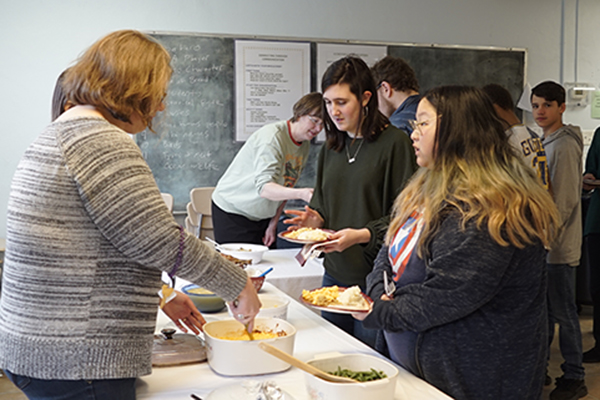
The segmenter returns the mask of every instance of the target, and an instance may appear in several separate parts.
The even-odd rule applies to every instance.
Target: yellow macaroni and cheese
[[[287,336],[287,333],[283,330],[275,332],[271,330],[266,330],[254,329],[252,332],[254,339],[255,340],[270,339],[280,337]],[[247,341],[251,340],[248,333],[245,329],[240,329],[235,331],[229,332],[221,336],[217,336],[218,339],[226,340],[239,341]]]

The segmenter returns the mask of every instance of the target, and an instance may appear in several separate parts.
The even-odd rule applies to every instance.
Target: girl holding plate
[[[481,90],[469,87],[450,86],[430,90],[419,103],[412,137],[418,164],[421,168],[397,199],[385,242],[367,279],[368,294],[376,301],[369,315],[355,314],[368,328],[383,329],[392,360],[456,399],[540,399],[542,391],[547,358],[546,250],[561,222],[553,200],[533,172],[512,149],[488,97]],[[385,294],[384,274],[394,278],[396,289],[389,296]]]
[[[324,74],[321,85],[325,109],[324,124],[327,139],[319,154],[316,184],[310,204],[303,210],[286,210],[294,217],[283,222],[301,227],[324,228],[335,230],[329,239],[337,242],[323,247],[325,273],[322,286],[338,285],[344,287],[357,285],[365,290],[365,277],[372,270],[373,261],[383,242],[383,236],[389,220],[388,216],[395,198],[416,169],[414,153],[411,148],[411,142],[406,133],[394,127],[385,116],[378,111],[376,86],[368,66],[361,58],[348,56],[331,64]],[[362,323],[347,315],[322,312],[324,317],[350,334],[373,346],[375,337],[373,332],[362,329]]]

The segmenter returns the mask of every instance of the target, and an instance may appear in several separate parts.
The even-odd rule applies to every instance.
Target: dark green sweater
[[[596,189],[592,195],[587,212],[585,222],[584,231],[584,235],[593,234],[600,234],[600,189]],[[596,179],[600,179],[600,128],[597,128],[594,133],[593,140],[587,155],[584,175],[587,173],[592,173]]]
[[[349,164],[346,149],[338,152],[323,146],[319,155],[315,190],[310,205],[314,209],[324,218],[324,228],[339,230],[345,228],[361,229],[367,227],[371,233],[371,241],[363,245],[355,245],[342,252],[329,253],[325,255],[324,267],[331,276],[349,286],[354,285],[365,286],[365,276],[372,270],[373,262],[382,243],[389,221],[389,216],[394,200],[417,168],[411,141],[403,131],[389,125],[379,136],[375,142],[365,142],[356,156],[355,162]],[[346,146],[350,145],[349,154],[354,156],[362,139],[358,139],[351,145],[352,139],[346,136]]]

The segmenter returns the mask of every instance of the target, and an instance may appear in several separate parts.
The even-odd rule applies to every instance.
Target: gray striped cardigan
[[[151,354],[161,272],[173,269],[179,248],[180,230],[164,204],[152,175],[139,149],[126,133],[100,118],[87,117],[52,123],[27,150],[14,175],[8,207],[5,266],[0,303],[0,367],[21,375],[43,379],[108,379],[140,376],[151,373]],[[210,289],[230,302],[243,290],[247,278],[244,271],[225,260],[199,240],[186,234],[183,260],[176,275]]]

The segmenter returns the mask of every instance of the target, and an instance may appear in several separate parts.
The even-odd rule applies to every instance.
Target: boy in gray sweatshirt
[[[582,365],[582,341],[574,291],[575,267],[579,265],[582,239],[581,195],[583,138],[579,127],[563,124],[562,115],[566,109],[564,88],[555,82],[545,81],[533,88],[531,98],[532,111],[536,122],[543,130],[543,143],[547,156],[550,178],[550,189],[562,219],[562,226],[547,256],[548,278],[549,344],[552,342],[555,324],[559,324],[560,350],[565,362],[561,366],[564,375],[556,379],[556,387],[550,394],[550,400],[574,400],[588,395],[584,380],[584,369]]]

